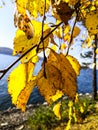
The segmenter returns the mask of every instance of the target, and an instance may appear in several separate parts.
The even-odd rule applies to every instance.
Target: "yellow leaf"
[[[17,98],[21,91],[26,85],[26,79],[27,81],[26,76],[26,64],[19,64],[18,67],[13,70],[10,74],[8,78],[8,92],[11,96],[12,98],[12,102],[13,104],[17,104]]]
[[[68,2],[69,6],[73,6],[79,1],[77,0],[69,0],[69,4]],[[66,1],[67,0],[65,0],[65,1]]]
[[[17,9],[19,13],[23,15],[26,14],[26,8],[28,0],[17,0],[16,3]]]
[[[92,11],[96,10],[96,8],[93,4],[90,8],[90,11]]]
[[[67,47],[68,46],[64,43],[62,43],[60,47],[61,51],[65,50]]]
[[[36,46],[37,48],[37,44],[40,42],[42,30],[42,24],[43,23],[39,22],[33,20],[31,21],[34,27],[34,34],[33,38],[29,39],[27,37],[23,31],[19,29],[16,31],[16,35],[14,39],[14,48],[13,55],[19,54],[23,54],[24,53],[28,50],[33,46]],[[27,54],[23,59],[23,60],[27,60],[27,61],[33,57],[36,56],[37,52],[36,54],[36,48],[33,48],[35,49],[31,49],[33,50]],[[43,35],[45,36],[49,33],[50,29],[48,26],[48,25],[45,24],[44,26],[44,30]],[[49,42],[49,37],[45,39],[44,43],[45,43],[44,47],[46,48],[48,46]],[[41,52],[43,47],[43,46],[42,42],[39,46],[39,52]]]
[[[77,37],[80,33],[80,31],[79,27],[75,26],[73,32],[72,37],[73,35],[73,38]]]
[[[98,34],[98,11],[96,10],[97,11],[93,11],[87,14],[85,22],[85,24],[89,32],[89,33],[95,35],[93,34]],[[93,19],[93,20],[92,21],[92,19]]]
[[[64,40],[66,43],[66,41],[70,42],[70,37],[71,37],[69,33],[68,33],[64,36]]]
[[[80,65],[76,58],[73,57],[69,55],[65,57],[68,59],[72,66],[77,76],[80,74]]]
[[[64,29],[64,33],[65,35],[70,32],[71,29],[69,24],[65,26]]]
[[[51,104],[52,102],[53,104],[52,98],[51,100],[51,96],[55,95],[56,92],[58,87],[60,88],[61,84],[62,84],[61,81],[60,73],[58,69],[54,66],[53,66],[47,62],[45,65],[45,69],[47,78],[44,77],[44,65],[38,74],[37,79],[37,85],[40,92],[42,96],[44,96],[47,102]]]
[[[30,96],[31,93],[36,84],[36,77],[33,77],[21,91],[18,97],[17,98],[17,102],[16,106],[22,110],[24,112],[26,108],[26,105]]]
[[[50,63],[54,66],[60,71],[61,75],[60,78],[61,76],[62,83],[61,87],[58,89],[62,90],[62,92],[66,94],[72,98],[74,99],[75,97],[77,86],[76,80],[76,76],[75,72],[70,63],[67,59],[63,54],[56,54],[55,52],[51,52],[48,60],[49,60]]]
[[[80,112],[83,113],[84,111],[83,105],[81,103],[79,107],[80,107]]]
[[[24,111],[26,106],[26,104],[30,95],[33,88],[35,84],[34,77],[33,79],[32,81],[32,74],[34,69],[34,64],[31,62],[29,62],[25,64],[19,64],[18,67],[15,68],[10,74],[8,78],[8,93],[11,95],[12,101],[13,104],[22,109],[22,111]],[[26,95],[22,95],[22,93],[26,93]],[[25,99],[25,101],[21,100],[21,99]],[[27,98],[25,97],[23,96],[27,96]],[[19,95],[21,95],[21,98],[20,97]]]
[[[59,93],[58,95],[56,95],[57,91],[59,91],[63,94],[66,94],[74,100],[76,93],[77,89],[76,74],[70,63],[67,59],[63,54],[58,54],[52,50],[51,51],[47,60],[47,62],[45,62],[45,67],[44,69],[44,65],[43,63],[42,68],[38,74],[37,79],[37,85],[40,92],[42,96],[44,96],[47,102],[51,104],[52,102],[53,104],[53,101],[51,97],[55,95],[57,96],[59,95],[60,97]],[[46,77],[45,79],[45,75],[46,73]]]
[[[29,12],[34,18],[38,17],[39,13],[41,16],[44,14],[44,0],[39,0],[41,1],[37,0],[28,0],[28,3],[27,8]],[[47,0],[46,3],[46,7],[45,11],[47,12],[49,10],[50,4],[50,0]]]
[[[96,50],[96,54],[98,54],[98,47]]]
[[[64,95],[62,91],[58,90],[57,90],[55,95],[54,95],[51,97],[53,101],[54,102],[60,98]]]
[[[28,82],[31,80],[33,71],[34,71],[35,64],[31,61],[32,62],[29,61],[26,66],[27,79]]]
[[[58,49],[59,48],[55,45],[52,45],[51,48],[53,50],[56,52]]]
[[[59,38],[62,38],[62,27],[59,27],[55,32],[54,30],[54,34]]]
[[[53,111],[56,116],[57,116],[60,121],[61,119],[60,109],[61,103],[59,103],[57,104],[53,107]]]
[[[26,36],[27,36],[28,40],[29,39],[33,38],[34,34],[34,29],[33,25],[27,15],[19,15],[19,18],[18,16],[15,17],[18,17],[17,20],[18,21],[15,21],[16,26],[18,26],[20,30],[24,31]]]
[[[39,59],[38,56],[34,56],[32,59],[33,64],[34,63],[37,63]]]

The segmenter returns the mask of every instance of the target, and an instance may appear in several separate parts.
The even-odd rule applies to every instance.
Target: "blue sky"
[[[1,46],[5,47],[9,47],[13,48],[13,39],[15,35],[15,30],[13,18],[14,16],[14,4],[12,4],[10,0],[5,0],[5,4],[6,2],[5,7],[4,5],[1,9],[0,7],[0,48]],[[2,5],[1,1],[0,0],[0,5]]]

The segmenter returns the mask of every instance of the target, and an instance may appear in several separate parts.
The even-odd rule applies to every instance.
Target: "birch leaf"
[[[42,68],[38,74],[37,79],[37,85],[40,92],[42,96],[44,96],[47,102],[51,104],[52,103],[54,102],[54,98],[53,97],[55,97],[55,101],[56,100],[62,96],[64,94],[66,94],[74,100],[77,89],[77,85],[76,78],[77,77],[75,72],[67,58],[62,54],[57,54],[56,52],[52,51],[51,51],[47,60],[47,62],[45,62],[45,67],[44,69],[44,65],[43,63]],[[57,92],[63,93],[61,95],[57,94]],[[44,77],[44,73],[46,73],[46,78]],[[53,100],[51,99],[53,98]]]
[[[74,56],[69,55],[65,57],[69,60],[69,61],[73,68],[77,76],[80,74],[80,65],[76,58],[72,57]]]
[[[17,102],[16,106],[22,110],[24,112],[26,109],[26,105],[29,99],[30,95],[32,92],[32,91],[36,84],[36,77],[32,77],[32,78],[21,91],[17,98]]]
[[[53,111],[56,116],[57,116],[59,120],[61,119],[60,110],[61,103],[56,104],[53,108]]]
[[[96,54],[98,54],[98,47],[96,50]]]
[[[16,31],[16,35],[14,39],[14,48],[13,55],[19,54],[23,54],[25,52],[33,46],[38,44],[40,41],[42,30],[42,23],[34,20],[31,21],[31,22],[34,27],[34,36],[30,39],[29,40],[25,34],[25,32],[23,32],[23,31],[19,29]],[[44,33],[43,31],[44,36],[48,35],[46,34],[49,33],[50,29],[48,25],[46,23],[44,26]],[[46,38],[44,42],[45,42],[45,47],[47,47],[47,45],[49,42],[49,38],[50,37]],[[40,48],[42,48],[42,44],[40,44]]]
[[[25,13],[26,15],[26,7],[28,0],[17,0],[16,2],[16,6],[19,13],[24,15]]]
[[[26,105],[27,102],[32,90],[33,90],[35,84],[34,77],[32,81],[32,75],[34,68],[34,64],[30,62],[30,63],[23,64],[19,64],[18,67],[15,68],[10,74],[8,78],[8,93],[11,95],[12,101],[13,104],[22,109],[22,111],[25,111]]]
[[[80,29],[76,26],[75,25],[73,32],[72,36],[74,37],[72,38],[76,38],[80,33]]]
[[[98,10],[96,11],[91,11],[91,12],[87,14],[85,22],[85,26],[86,26],[90,34],[94,34],[92,35],[98,34]],[[93,20],[92,21],[92,19],[93,19]]]

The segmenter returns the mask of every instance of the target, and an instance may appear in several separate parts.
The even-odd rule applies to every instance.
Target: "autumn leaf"
[[[77,76],[80,74],[80,65],[77,59],[70,55],[66,56],[66,57],[69,61],[73,68]]]
[[[22,54],[34,45],[38,44],[40,40],[42,31],[42,23],[34,20],[31,21],[31,22],[34,27],[34,34],[33,38],[29,39],[28,39],[23,31],[19,29],[16,31],[16,35],[14,39],[14,48],[13,55],[20,54],[18,53]],[[46,23],[44,26],[44,33],[43,31],[44,35],[44,36],[48,35],[46,34],[49,33],[50,29],[48,25]],[[49,36],[48,38],[46,38],[45,42],[45,46],[47,46],[49,40]],[[42,48],[42,45],[40,45],[40,48]]]
[[[22,111],[24,111],[26,107],[26,104],[31,93],[34,87],[35,83],[35,77],[32,78],[32,74],[34,69],[34,64],[30,62],[29,63],[23,64],[19,64],[18,67],[15,68],[10,74],[8,78],[8,93],[11,95],[12,101],[13,104],[22,109]]]
[[[36,77],[32,77],[32,78],[21,91],[17,98],[17,102],[16,106],[21,109],[22,109],[23,113],[26,109],[26,105],[29,99],[30,95],[31,94],[33,89],[36,85]]]
[[[71,29],[70,25],[68,23],[65,27],[64,25],[64,33],[65,35],[69,33]]]
[[[44,13],[44,7],[45,3],[44,5],[44,0],[39,0],[41,1],[37,0],[35,0],[31,1],[33,0],[28,0],[27,8],[29,12],[31,15],[32,16],[35,18],[39,17],[38,16],[39,13],[41,17]],[[50,5],[50,0],[47,0],[46,3],[46,13],[48,11],[51,4]]]
[[[70,42],[70,38],[71,36],[68,32],[64,37],[64,41],[67,42],[65,41]]]
[[[54,114],[58,117],[59,121],[61,118],[60,109],[61,103],[57,103],[53,108],[53,110]]]
[[[61,51],[65,50],[67,47],[66,43],[62,43],[60,47]]]
[[[69,6],[73,6],[78,2],[80,1],[78,0],[62,0],[65,1],[67,3],[68,3]]]
[[[77,89],[76,74],[72,66],[65,56],[62,54],[58,54],[55,52],[51,50],[51,51],[48,58],[46,64],[45,62],[45,67],[44,69],[44,65],[43,63],[42,68],[38,74],[37,79],[37,85],[40,92],[42,96],[44,96],[47,102],[51,104],[54,100],[54,99],[52,100],[53,97],[55,97],[55,100],[59,98],[64,94],[66,94],[73,99],[75,98],[75,96]],[[44,74],[44,70],[46,73],[46,79],[44,75]],[[61,96],[57,93],[58,92],[62,93]]]
[[[24,31],[23,33],[23,31],[19,29],[16,31],[16,35],[14,39],[14,48],[13,55],[22,54],[23,54],[33,46],[36,46],[36,47],[29,52],[23,59],[22,57],[22,62],[26,61],[24,62],[26,62],[30,59],[37,55],[36,49],[37,49],[37,44],[40,42],[42,30],[42,23],[40,22],[38,22],[34,20],[31,21],[34,27],[34,36],[32,38],[28,39],[25,33]],[[44,25],[44,29],[43,36],[45,37],[50,31],[50,29],[48,25],[46,24]],[[44,45],[45,49],[48,45],[49,43],[49,37],[45,39],[44,42],[45,43]],[[38,52],[41,52],[43,49],[43,45],[42,42],[39,46],[39,48]]]
[[[12,98],[12,102],[13,104],[17,104],[17,98],[21,90],[25,87],[26,83],[26,64],[19,64],[21,65],[17,65],[19,66],[13,70],[10,74],[8,78],[8,92],[11,96]]]
[[[72,38],[76,38],[80,33],[80,31],[79,27],[75,26],[73,32],[72,36],[74,37]]]
[[[20,15],[15,17],[17,17],[17,20],[15,22],[17,26],[18,28],[19,26],[19,29],[25,32],[25,34],[29,40],[30,39],[33,38],[34,34],[34,28],[32,23],[31,22],[30,18],[26,15]]]
[[[57,88],[62,88],[60,86],[62,85],[61,80],[60,71],[54,66],[50,64],[48,64],[48,61],[45,65],[45,69],[47,78],[44,77],[44,66],[42,66],[42,68],[38,74],[37,79],[37,85],[39,90],[41,94],[46,100],[47,102],[51,104],[53,102],[51,98],[51,96],[55,95]]]
[[[96,50],[96,54],[98,54],[98,47]]]
[[[77,85],[76,80],[76,76],[75,72],[70,63],[67,59],[63,54],[58,54],[52,51],[50,54],[49,59],[48,59],[50,63],[56,67],[60,72],[61,74],[62,84],[62,88],[59,88],[63,91],[62,92],[68,95],[72,98],[74,99],[75,93],[76,93]]]
[[[96,11],[91,11],[91,12],[87,14],[85,21],[85,25],[87,28],[89,32],[89,33],[95,35],[93,34],[98,34],[98,11],[94,10]],[[93,19],[93,20],[92,21],[92,19]]]
[[[63,91],[57,90],[55,95],[54,95],[51,97],[53,101],[54,102],[60,98],[64,95],[62,92]]]
[[[28,0],[16,0],[16,6],[19,13],[25,15],[26,13],[26,8]]]
[[[74,11],[74,9],[70,8],[67,3],[66,3],[62,1],[58,2],[52,2],[53,12],[54,17],[59,20],[60,18],[61,20],[61,21],[65,23],[66,26],[68,23],[68,21],[71,17]]]

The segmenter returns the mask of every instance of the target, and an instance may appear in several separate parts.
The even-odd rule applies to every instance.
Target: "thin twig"
[[[6,73],[17,63],[27,54],[33,49],[38,46],[37,44],[33,46],[23,54],[16,60],[7,68],[3,70],[0,70],[0,74],[1,72],[2,74],[0,77],[0,81]],[[57,25],[56,26],[53,30],[51,30],[44,38],[43,36],[43,40],[44,40],[56,30],[63,22],[61,22]],[[39,45],[41,42],[40,40]]]
[[[67,51],[66,56],[68,55],[70,47],[71,47],[71,45],[73,38],[73,34],[74,28],[76,24],[77,16],[76,16],[74,24],[72,28],[72,30],[70,40],[69,42]]]
[[[75,27],[77,20],[78,17],[80,4],[79,5],[79,7],[76,7],[76,15],[73,27],[72,26],[71,36],[68,46],[67,52],[65,56],[67,56],[69,52],[69,48],[70,49],[73,38],[74,27]],[[80,1],[78,2],[80,3]]]
[[[44,0],[44,13],[42,23],[42,33],[41,40],[43,44],[43,50],[44,62],[44,75],[45,79],[46,77],[45,65],[46,59],[45,52],[44,39],[43,41],[44,33],[44,24],[45,18],[46,6],[46,0]]]

